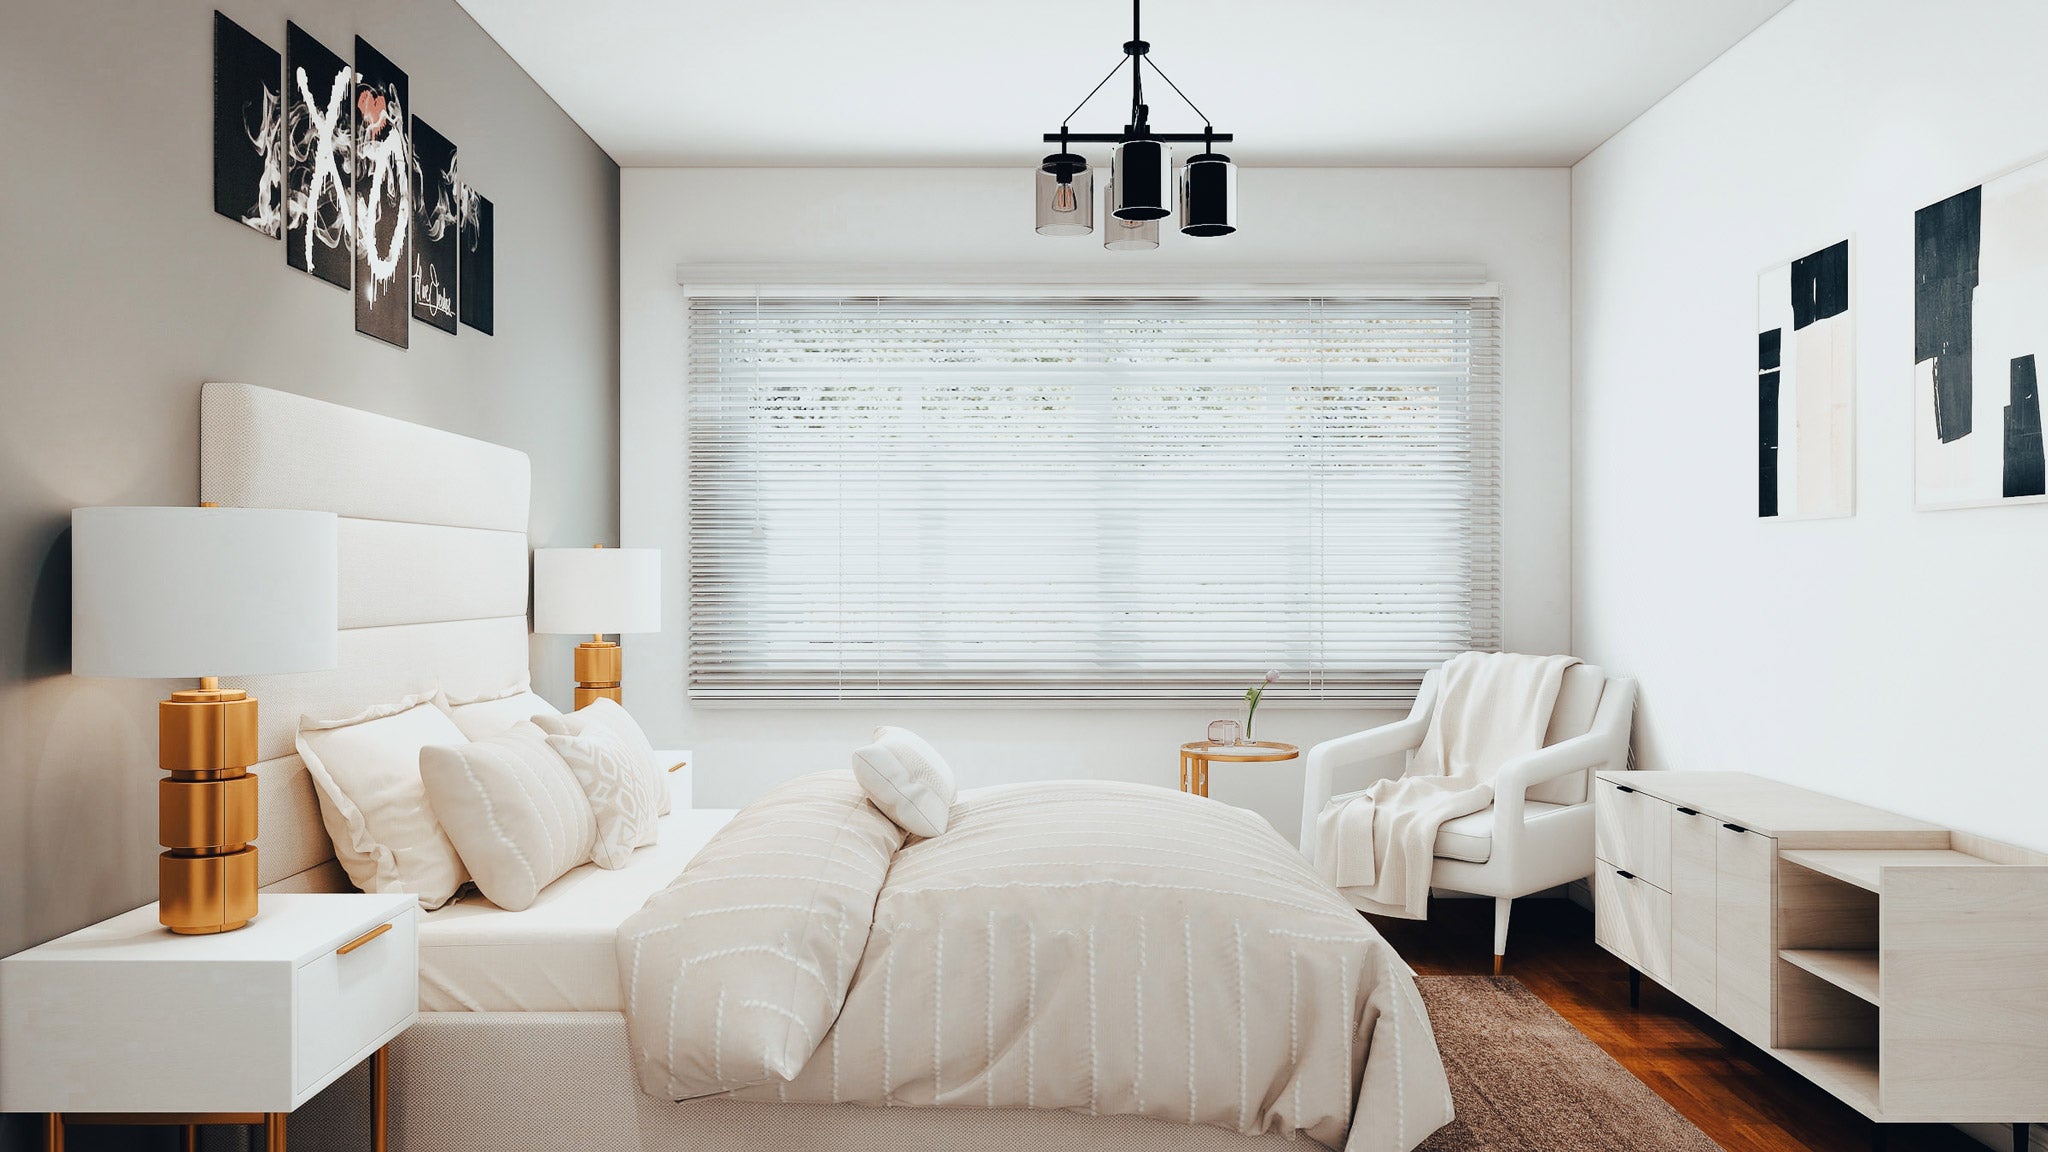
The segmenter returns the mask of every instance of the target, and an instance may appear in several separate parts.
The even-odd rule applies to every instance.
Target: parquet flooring
[[[1568,900],[1520,900],[1515,905],[1504,976],[1511,974],[1729,1152],[1871,1152],[1875,1125],[1647,979],[1642,982],[1641,1008],[1629,1009],[1627,967],[1593,943],[1591,914]],[[1433,901],[1428,922],[1369,918],[1419,974],[1488,974],[1491,970],[1492,900],[1441,899]],[[1887,1152],[1985,1152],[1984,1147],[1947,1125],[1887,1125]]]

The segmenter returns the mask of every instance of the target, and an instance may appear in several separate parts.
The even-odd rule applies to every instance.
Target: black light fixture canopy
[[[1112,175],[1105,200],[1105,215],[1117,223],[1145,223],[1173,216],[1178,198],[1182,233],[1192,236],[1219,236],[1235,231],[1235,169],[1229,158],[1213,150],[1216,143],[1233,141],[1233,134],[1215,131],[1213,124],[1150,58],[1150,46],[1141,36],[1141,0],[1133,0],[1133,35],[1123,46],[1124,57],[1044,141],[1059,144],[1061,150],[1040,162],[1037,231],[1049,235],[1082,235],[1092,229],[1092,179],[1085,159],[1069,150],[1071,143],[1112,143]],[[1131,115],[1119,133],[1075,133],[1067,123],[1128,62],[1132,73]],[[1148,66],[1205,122],[1201,133],[1167,133],[1152,130],[1143,90],[1143,72]],[[1176,179],[1171,144],[1201,142],[1205,150],[1188,160]],[[1106,239],[1106,246],[1116,248],[1156,246],[1115,244]]]

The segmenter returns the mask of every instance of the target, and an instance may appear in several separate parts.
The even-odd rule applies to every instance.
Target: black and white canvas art
[[[416,206],[413,217],[411,288],[413,318],[452,334],[458,331],[457,307],[459,228],[457,205],[459,184],[457,148],[426,122],[415,116],[412,123],[413,151],[412,185],[416,190]]]
[[[1760,517],[1823,518],[1854,514],[1854,341],[1850,294],[1850,243],[1845,240],[1763,272],[1758,283],[1758,504]]]
[[[358,248],[354,265],[356,330],[403,348],[408,345],[410,245],[413,198],[407,75],[360,37],[355,42],[354,144],[354,222]]]
[[[2048,500],[2048,469],[2044,469],[2042,418],[2037,357],[2048,357],[2048,162],[2043,160],[1918,210],[1915,217],[1915,353],[1914,396],[1916,505],[1924,510]]]
[[[465,185],[462,189],[460,213],[461,226],[460,237],[459,309],[461,322],[486,334],[493,333],[493,211],[491,202]]]
[[[294,23],[286,24],[286,254],[289,265],[347,289],[351,282],[353,256],[351,198],[353,68]]]
[[[282,61],[281,54],[216,10],[214,17],[214,205],[217,212],[275,240],[283,231],[284,139],[281,94]]]

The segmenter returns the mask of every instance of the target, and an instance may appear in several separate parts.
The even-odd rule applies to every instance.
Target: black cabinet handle
[[[1724,823],[1723,827],[1731,831],[1739,833],[1747,833],[1749,830],[1739,825],[1731,823]]]
[[[1616,784],[1615,786],[1618,792],[1625,793],[1632,793],[1637,792],[1635,788],[1629,786]]]
[[[1626,870],[1616,869],[1616,875],[1621,878],[1632,880],[1636,878],[1634,874]]]
[[[1695,816],[1699,814],[1697,810],[1686,807],[1679,807],[1675,810],[1680,814],[1688,816]]]

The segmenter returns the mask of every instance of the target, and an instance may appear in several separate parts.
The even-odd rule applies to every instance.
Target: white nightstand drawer
[[[0,1112],[290,1113],[336,1076],[417,1019],[417,899],[409,895],[264,894],[248,927],[213,936],[174,936],[159,926],[154,904],[0,960]],[[344,957],[336,950],[386,922],[392,928]]]
[[[325,1082],[333,1073],[354,1066],[403,1024],[413,1019],[417,1008],[417,914],[408,907],[377,926],[298,967],[295,982],[295,1090],[302,1093]]]

